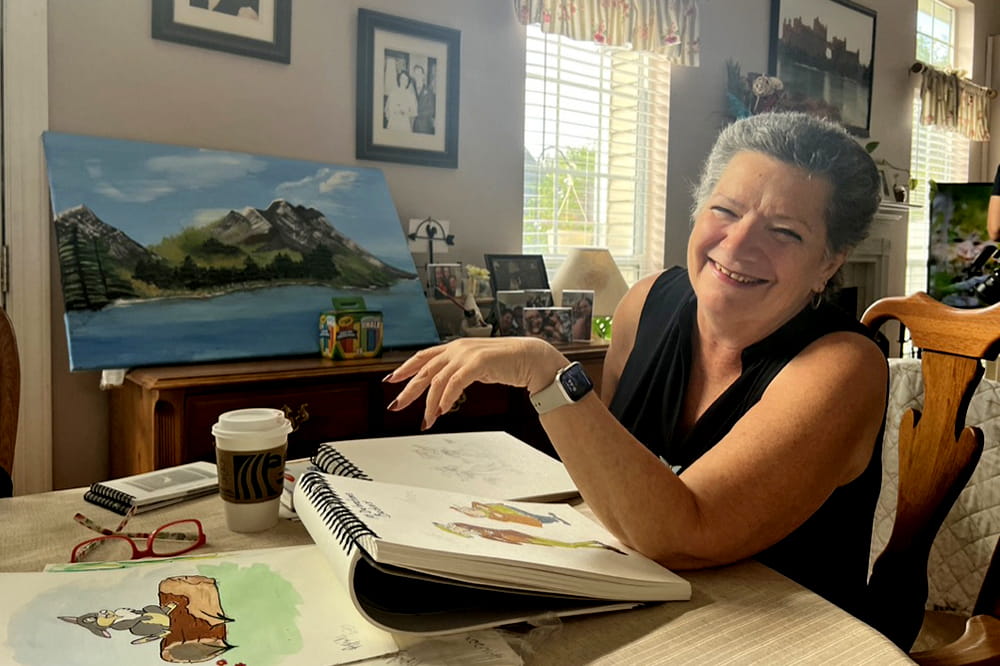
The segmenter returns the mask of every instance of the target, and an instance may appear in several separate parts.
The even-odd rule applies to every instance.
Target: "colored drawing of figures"
[[[96,636],[103,638],[112,638],[109,630],[126,631],[137,637],[130,642],[136,645],[158,640],[170,632],[170,614],[177,605],[168,604],[164,606],[154,605],[146,605],[142,609],[120,608],[113,610],[102,609],[95,612],[89,612],[79,616],[60,616],[59,619],[86,629]]]
[[[514,522],[541,528],[545,523],[558,523],[569,524],[564,520],[550,511],[547,515],[533,513],[502,503],[484,503],[476,501],[472,501],[469,506],[452,506],[451,508],[471,517],[482,517],[503,522]]]
[[[135,637],[130,644],[137,645],[160,640],[160,659],[172,663],[197,663],[217,658],[233,647],[226,640],[226,623],[234,620],[225,616],[222,609],[217,585],[215,579],[197,575],[166,578],[159,583],[159,604],[148,605],[140,609],[120,608],[113,611],[104,609],[77,616],[59,616],[60,620],[85,628],[99,638],[112,638],[109,630],[126,631]]]
[[[207,661],[223,654],[233,647],[226,640],[227,631],[226,624],[234,620],[226,616],[222,608],[216,579],[198,575],[169,577],[160,582],[159,597],[162,603],[166,601],[177,604],[176,617],[172,618],[170,633],[164,637],[161,647],[161,658],[165,661],[176,663],[193,663]]]
[[[595,540],[568,542],[529,534],[515,530],[489,528],[466,523],[451,523],[443,524],[435,522],[435,526],[446,532],[467,538],[471,538],[476,536],[489,540],[516,545],[524,545],[524,544],[575,549],[580,548],[598,548],[612,551],[619,554],[626,555],[626,553],[614,547]]]

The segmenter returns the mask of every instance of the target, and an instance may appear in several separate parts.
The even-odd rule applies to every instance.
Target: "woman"
[[[991,195],[988,203],[987,222],[989,239],[996,241],[1000,241],[1000,166],[998,166],[994,179]]]
[[[858,323],[822,299],[851,247],[863,239],[878,204],[879,177],[870,156],[839,127],[799,113],[753,115],[724,129],[707,160],[696,195],[686,270],[674,268],[638,281],[615,310],[615,333],[603,367],[602,402],[592,393],[541,415],[541,423],[591,509],[622,541],[673,570],[715,566],[754,556],[852,612],[862,612],[872,517],[880,483],[879,443],[884,416],[888,369],[883,354]],[[418,352],[386,380],[409,382],[389,409],[402,409],[426,390],[425,428],[449,408],[472,381],[525,386],[536,402],[552,393],[553,376],[568,362],[558,350],[536,339],[462,340]]]
[[[385,115],[387,119],[387,130],[411,132],[413,118],[417,112],[417,100],[410,75],[406,70],[401,70],[397,75],[397,86],[389,92],[385,104]]]

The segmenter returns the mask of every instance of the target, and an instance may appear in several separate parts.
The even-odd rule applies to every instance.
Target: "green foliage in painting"
[[[85,237],[74,226],[66,236],[60,237],[57,249],[63,273],[63,288],[65,301],[68,309],[87,309],[98,310],[116,299],[136,297],[136,293],[128,279],[121,276],[121,270],[107,254],[107,249],[99,239]]]

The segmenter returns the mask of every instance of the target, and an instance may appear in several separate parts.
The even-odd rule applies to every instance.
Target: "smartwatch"
[[[552,384],[530,396],[531,403],[539,414],[544,414],[561,406],[572,404],[580,400],[595,387],[580,362],[574,362],[558,371]]]

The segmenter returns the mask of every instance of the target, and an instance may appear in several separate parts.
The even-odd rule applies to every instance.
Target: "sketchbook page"
[[[329,442],[321,445],[314,459],[319,467],[329,473],[388,482],[514,499],[555,500],[566,499],[577,496],[576,487],[562,463],[511,435],[501,431],[434,434]]]
[[[309,472],[298,483],[313,495],[325,494],[324,506],[318,509],[351,536],[377,562],[472,583],[617,601],[652,601],[690,599],[690,586],[684,579],[621,543],[604,528],[568,505],[521,502]],[[302,520],[315,539],[314,527]]]
[[[357,530],[362,529],[363,525],[346,514],[337,503],[329,501],[329,492],[327,487],[308,482],[309,477],[319,476],[324,477],[329,476],[318,472],[309,471],[302,474],[293,491],[295,513],[319,550],[326,558],[330,569],[344,590],[348,590],[352,587],[351,571],[353,562],[359,555],[356,545]]]
[[[409,644],[404,642],[407,637],[402,637],[400,641],[401,651],[395,654],[369,659],[359,662],[359,666],[521,666],[524,662],[496,630],[480,631],[421,639],[409,639],[416,642]]]
[[[315,470],[319,469],[307,459],[286,462],[283,474],[283,486],[281,498],[282,505],[289,511],[294,513],[294,490],[297,480],[305,471]]]
[[[325,478],[344,480],[340,477],[311,472],[304,475],[296,491],[299,518],[321,550],[334,565],[334,569],[345,581],[354,605],[372,624],[398,636],[403,633],[428,635],[453,633],[494,627],[556,614],[563,615],[618,610],[634,607],[634,603],[618,604],[592,599],[556,599],[550,596],[526,595],[507,588],[484,590],[444,577],[432,577],[409,570],[372,565],[363,550],[373,548],[378,537],[365,526],[363,518],[368,510],[379,511],[373,504],[350,507],[352,497],[341,498],[322,482]],[[365,486],[384,485],[373,482],[353,480]]]
[[[200,461],[136,475],[95,483],[90,488],[91,492],[124,502],[130,502],[137,506],[181,497],[196,496],[210,492],[218,486],[216,464]]]
[[[4,601],[0,608],[0,663],[30,665],[73,664],[79,666],[118,664],[163,666],[167,662],[241,663],[272,666],[339,664],[393,652],[399,649],[390,635],[371,626],[360,617],[328,567],[322,554],[313,545],[155,560],[62,566],[39,573],[0,573]]]

